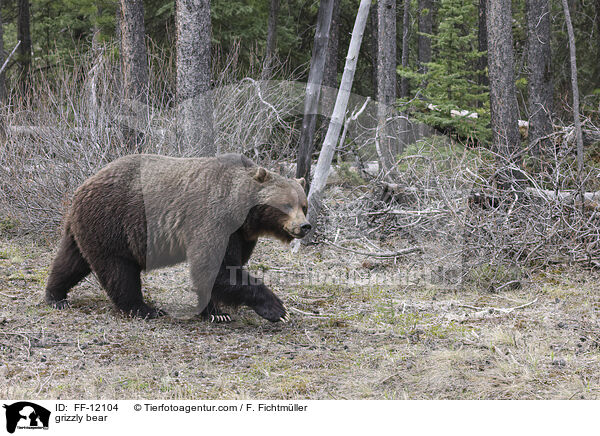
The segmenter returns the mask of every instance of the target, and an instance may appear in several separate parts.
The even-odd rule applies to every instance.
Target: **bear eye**
[[[306,205],[302,207],[302,212],[303,210],[304,215],[307,215],[307,207]]]

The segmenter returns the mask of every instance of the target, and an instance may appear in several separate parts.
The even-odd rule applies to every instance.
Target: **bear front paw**
[[[272,297],[263,302],[252,307],[255,312],[264,318],[272,322],[289,322],[289,314],[281,301],[276,295],[272,295]]]

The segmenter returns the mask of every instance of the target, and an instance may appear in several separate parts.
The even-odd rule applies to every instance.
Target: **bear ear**
[[[304,177],[296,179],[295,179],[301,186],[304,190],[306,187],[306,181]]]
[[[269,179],[269,175],[268,171],[264,168],[260,167],[255,170],[254,176],[253,174],[253,179],[260,183],[262,183],[268,180]]]

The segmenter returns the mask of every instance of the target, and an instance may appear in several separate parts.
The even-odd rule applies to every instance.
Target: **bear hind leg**
[[[121,258],[110,258],[95,263],[92,267],[101,284],[116,307],[125,314],[136,317],[151,319],[166,315],[164,311],[150,306],[144,302],[143,296],[141,290],[140,266],[129,260]]]
[[[67,294],[70,289],[78,283],[91,272],[90,267],[82,255],[73,237],[67,232],[62,238],[58,252],[52,264],[46,287],[45,298],[46,303],[56,308],[60,309],[68,307]]]

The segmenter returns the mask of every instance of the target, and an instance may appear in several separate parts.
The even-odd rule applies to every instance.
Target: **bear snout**
[[[312,228],[311,224],[307,222],[303,223],[300,228],[303,233],[304,231],[304,234],[307,234]]]
[[[296,226],[293,226],[288,232],[292,237],[300,239],[306,236],[311,229],[312,229],[312,225],[306,221]]]

